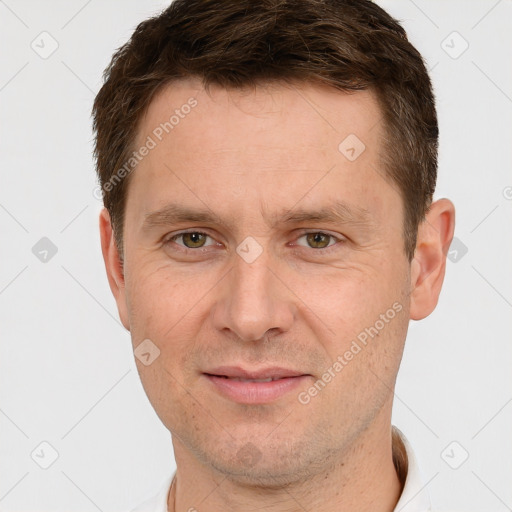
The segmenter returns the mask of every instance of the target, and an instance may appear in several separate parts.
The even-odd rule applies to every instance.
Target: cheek
[[[372,324],[378,319],[380,314],[391,308],[394,302],[401,299],[402,295],[399,283],[387,273],[372,269],[351,269],[339,271],[329,279],[325,279],[321,282],[315,279],[315,285],[308,287],[305,303],[318,313],[319,318],[324,319],[326,324],[338,334],[346,333],[351,335],[358,330]]]
[[[326,366],[322,379],[332,379],[332,384],[328,384],[329,390],[323,396],[333,409],[337,408],[339,417],[352,417],[355,421],[357,415],[374,414],[389,397],[392,391],[402,355],[408,326],[407,308],[403,306],[401,301],[392,296],[386,298],[379,303],[360,302],[339,319],[337,333],[326,342],[330,362],[330,366]]]
[[[198,284],[189,279],[180,279],[176,272],[172,273],[170,269],[159,267],[153,270],[149,264],[135,269],[130,269],[130,280],[126,282],[126,291],[130,320],[132,339],[134,345],[147,338],[152,339],[163,350],[167,345],[166,340],[173,338],[175,334],[186,327],[190,328],[190,320],[197,312],[201,295]]]
[[[338,383],[344,379],[361,381],[361,376],[371,382],[371,387],[380,386],[379,377],[388,385],[392,385],[390,379],[397,370],[400,362],[408,326],[408,303],[407,276],[392,268],[387,272],[360,272],[356,278],[341,279],[318,295],[316,305],[311,306],[328,327],[325,338],[319,337],[323,344],[329,360],[334,361],[341,357],[343,366],[343,379],[338,379]],[[360,382],[363,387],[369,383]]]
[[[135,361],[142,384],[149,399],[163,423],[167,425],[173,424],[173,412],[184,407],[190,407],[190,401],[185,390],[190,371],[183,367],[183,360],[194,345],[201,322],[198,316],[204,314],[204,303],[199,300],[205,291],[197,293],[189,281],[176,278],[176,273],[160,268],[153,270],[146,266],[140,268],[138,273],[132,271],[130,280],[127,284],[127,297],[129,297],[129,308],[132,344],[135,351]],[[137,358],[137,347],[145,340],[150,340],[159,350],[158,356],[147,366]]]

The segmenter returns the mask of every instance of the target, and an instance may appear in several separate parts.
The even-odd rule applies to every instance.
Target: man
[[[377,5],[365,0],[207,0],[177,0],[159,16],[140,23],[129,42],[115,53],[93,108],[97,164],[105,205],[100,217],[102,247],[108,278],[123,324],[130,331],[138,370],[147,396],[172,437],[177,470],[156,496],[135,510],[172,511],[313,510],[355,512],[425,511],[431,509],[409,443],[391,423],[393,392],[410,319],[421,320],[435,309],[444,277],[446,254],[454,233],[454,206],[448,199],[433,200],[437,170],[437,120],[431,84],[423,62],[398,23]]]

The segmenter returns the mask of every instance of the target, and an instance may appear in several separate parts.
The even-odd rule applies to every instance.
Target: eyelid
[[[337,234],[335,235],[328,231],[316,229],[312,229],[310,230],[303,231],[297,236],[297,240],[309,234],[322,234],[328,236],[335,241],[335,243],[324,248],[315,248],[299,245],[299,247],[304,247],[313,251],[326,253],[331,251],[333,249],[337,249],[340,244],[346,242],[346,239],[342,236]]]
[[[347,241],[346,238],[338,234],[334,235],[328,231],[316,229],[312,229],[308,230],[302,230],[296,238],[297,240],[309,234],[321,234],[329,236],[331,239],[335,240],[335,243],[323,248],[314,248],[303,245],[297,245],[294,247],[302,247],[313,251],[325,253],[329,252],[338,248],[339,245]],[[178,232],[165,237],[163,240],[163,246],[171,242],[175,243],[180,248],[179,250],[186,252],[193,251],[198,252],[214,245],[212,244],[195,248],[190,248],[178,243],[174,240],[187,233],[196,233],[205,235],[213,240],[216,239],[206,231],[192,228],[191,229]]]
[[[182,250],[187,251],[197,251],[206,247],[210,247],[212,244],[207,246],[203,246],[195,248],[190,248],[180,244],[176,243],[175,239],[176,239],[185,234],[190,233],[195,233],[205,235],[213,240],[214,240],[213,236],[207,232],[196,229],[189,229],[191,230],[186,230],[175,233],[168,236],[166,235],[163,240],[163,244],[165,245],[172,242],[179,246]]]

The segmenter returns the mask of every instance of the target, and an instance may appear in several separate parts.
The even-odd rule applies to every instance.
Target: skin
[[[415,258],[409,263],[404,252],[402,199],[396,187],[385,178],[379,157],[384,130],[377,101],[369,90],[348,94],[320,85],[270,85],[244,90],[227,90],[212,85],[208,94],[196,80],[183,80],[165,88],[154,98],[140,124],[135,146],[139,148],[154,129],[192,96],[198,103],[137,166],[128,188],[124,233],[124,269],[115,245],[108,211],[100,212],[101,242],[108,278],[124,326],[130,331],[134,348],[148,338],[160,349],[160,355],[148,367],[135,359],[143,386],[160,419],[173,435],[178,484],[168,500],[169,510],[234,511],[246,510],[289,511],[307,510],[392,512],[402,490],[392,462],[391,416],[394,387],[410,319],[420,320],[435,310],[444,277],[447,251],[454,233],[455,206],[447,199],[436,200],[419,228]],[[275,365],[308,373],[307,384],[270,404],[238,404],[219,394],[202,373],[218,365],[239,365],[254,369]],[[305,405],[297,399],[298,391],[308,390],[365,329],[371,326],[397,302],[403,307],[333,379]],[[367,211],[369,222],[300,221],[289,225],[278,222],[283,210],[316,209],[340,200]],[[181,221],[144,228],[145,217],[171,202],[216,213],[222,222]],[[349,161],[337,147],[350,134],[356,134],[367,148],[355,161]],[[236,247],[249,235],[259,243],[263,252],[250,264],[237,254]],[[196,237],[169,238],[188,229],[209,235]],[[313,233],[331,234],[318,240]]]

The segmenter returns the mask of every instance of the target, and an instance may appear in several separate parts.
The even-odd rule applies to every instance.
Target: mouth
[[[211,376],[227,379],[229,379],[233,381],[242,382],[269,382],[277,380],[282,379],[282,377],[272,377],[257,379],[250,379],[238,377],[230,377],[223,375],[213,375]]]
[[[305,383],[305,380],[312,376],[294,370],[276,367],[266,368],[258,370],[249,370],[239,367],[220,367],[208,371],[203,374],[212,385],[216,392],[234,402],[248,404],[262,404],[276,401]]]

